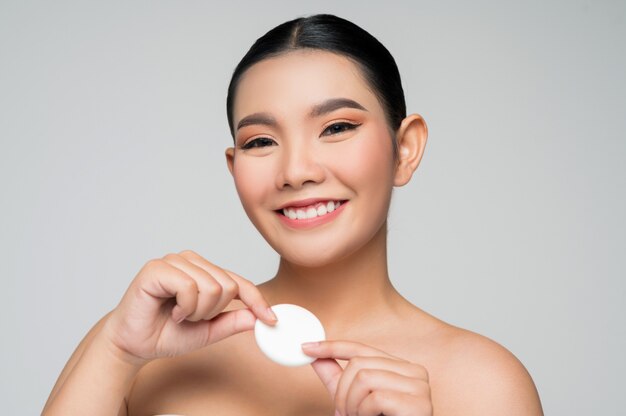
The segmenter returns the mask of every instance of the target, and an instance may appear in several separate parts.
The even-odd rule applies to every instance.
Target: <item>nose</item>
[[[279,171],[276,180],[276,185],[278,189],[284,189],[288,187],[295,189],[301,189],[307,183],[322,183],[325,179],[325,170],[319,158],[316,154],[315,149],[302,144],[283,147],[284,151],[281,157]]]

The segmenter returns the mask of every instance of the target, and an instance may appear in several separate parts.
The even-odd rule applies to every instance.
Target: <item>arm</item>
[[[127,380],[131,377],[131,384],[137,369],[119,362],[119,358],[111,355],[103,341],[99,336],[111,312],[110,312],[99,320],[83,339],[70,358],[56,382],[42,411],[42,415],[67,414],[67,410],[74,406],[78,409],[83,409],[86,404],[78,402],[72,397],[79,397],[83,401],[91,400],[91,405],[99,409],[89,414],[116,414],[120,416],[127,416],[126,394],[131,386]],[[104,397],[99,400],[90,390],[94,391]],[[113,398],[120,395],[115,390],[121,391],[122,395],[121,399]],[[102,407],[102,403],[106,403],[112,410]],[[96,383],[92,374],[99,374]],[[112,389],[104,389],[108,384]],[[63,409],[62,413],[57,409]]]
[[[127,415],[126,397],[139,370],[151,360],[184,354],[206,346],[234,334],[253,329],[257,318],[271,325],[277,323],[268,303],[253,283],[234,273],[218,267],[192,251],[187,250],[177,254],[168,254],[162,258],[148,261],[134,279],[116,308],[95,325],[79,346],[62,372],[42,412],[44,416],[55,415]],[[236,296],[248,307],[242,309],[223,311]]]
[[[85,336],[79,344],[64,367],[53,388],[43,409],[45,411],[52,400],[65,381],[68,375],[72,370],[81,356],[86,347],[90,344],[95,335],[99,332],[101,328],[106,321],[111,312],[109,312],[97,322]]]

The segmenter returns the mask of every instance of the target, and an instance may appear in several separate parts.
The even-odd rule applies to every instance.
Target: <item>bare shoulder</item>
[[[437,336],[440,354],[431,382],[433,390],[433,403],[442,410],[441,414],[460,415],[510,415],[539,416],[544,415],[535,385],[528,371],[516,356],[502,345],[487,337],[471,331],[445,324]]]

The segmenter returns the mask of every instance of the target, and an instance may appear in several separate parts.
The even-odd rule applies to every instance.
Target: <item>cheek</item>
[[[385,192],[385,189],[392,186],[393,181],[392,160],[392,148],[391,139],[386,129],[374,129],[361,135],[358,140],[350,141],[346,142],[346,148],[336,153],[340,160],[337,164],[339,174],[350,182],[355,182],[361,190],[368,189]]]
[[[250,215],[248,208],[259,203],[267,192],[268,184],[266,175],[259,175],[259,171],[264,168],[253,161],[243,160],[238,163],[234,163],[233,170],[233,174],[236,188],[245,210]]]

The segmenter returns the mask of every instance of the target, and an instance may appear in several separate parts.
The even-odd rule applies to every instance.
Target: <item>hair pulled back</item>
[[[227,114],[230,131],[234,139],[233,109],[236,90],[243,73],[254,64],[266,59],[299,49],[317,49],[332,52],[349,58],[359,67],[365,80],[383,108],[392,137],[394,149],[394,156],[397,156],[397,143],[395,139],[395,133],[406,116],[406,105],[400,75],[395,60],[387,49],[376,38],[360,27],[345,19],[329,14],[317,14],[311,16],[298,18],[282,23],[269,31],[255,42],[235,68],[228,88],[227,101]]]

